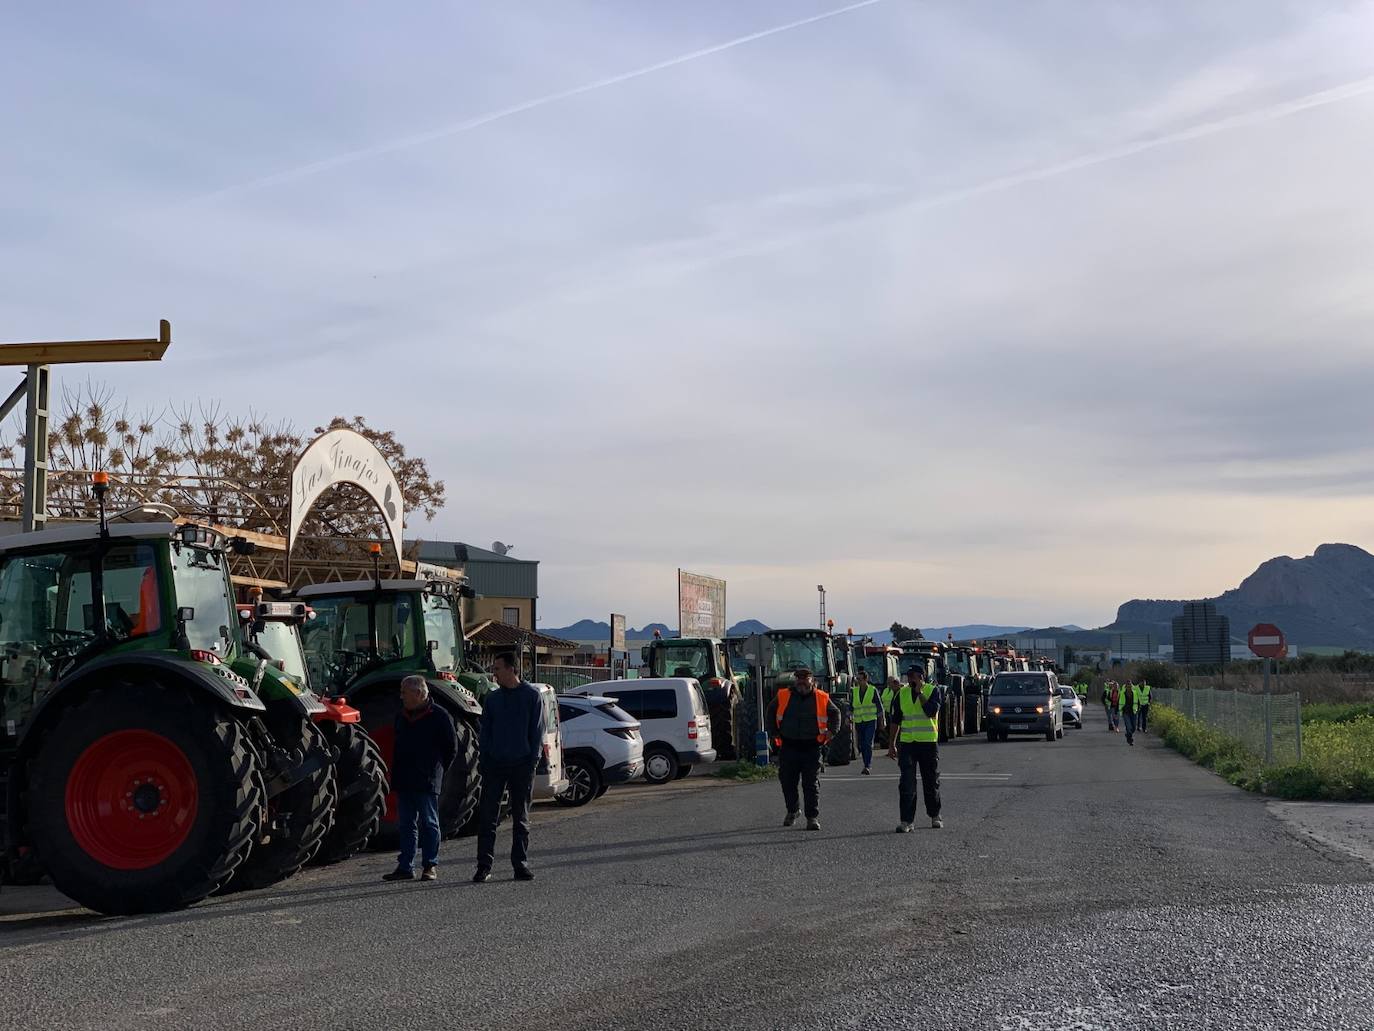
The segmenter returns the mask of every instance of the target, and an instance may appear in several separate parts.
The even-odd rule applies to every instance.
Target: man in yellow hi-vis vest
[[[917,777],[919,771],[926,810],[933,828],[942,828],[938,765],[938,721],[942,700],[940,689],[925,680],[925,667],[918,664],[907,671],[907,685],[898,692],[889,714],[889,757],[898,760],[901,771],[899,786],[900,821],[896,833],[911,833],[915,821]]]
[[[870,775],[874,742],[877,731],[885,724],[885,713],[879,702],[879,689],[869,682],[867,672],[861,669],[856,672],[851,691],[851,717],[855,730],[860,754],[863,760],[862,775]]]

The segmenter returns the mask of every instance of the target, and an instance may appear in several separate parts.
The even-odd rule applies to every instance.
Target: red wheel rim
[[[147,869],[167,859],[182,845],[194,824],[198,807],[198,780],[187,756],[179,746],[164,736],[145,730],[117,730],[98,739],[79,756],[68,775],[65,796],[67,822],[76,844],[96,861],[111,868],[125,870]]]
[[[395,732],[393,723],[389,722],[366,728],[376,744],[386,767],[390,772],[394,751]],[[388,791],[385,801],[385,808],[381,819],[384,824],[395,824],[398,818],[396,798],[394,791]]]

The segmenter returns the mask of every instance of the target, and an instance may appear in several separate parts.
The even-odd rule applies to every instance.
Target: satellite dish
[[[508,545],[498,541],[493,541],[491,548],[492,551],[499,555],[505,556],[513,547],[513,545]]]

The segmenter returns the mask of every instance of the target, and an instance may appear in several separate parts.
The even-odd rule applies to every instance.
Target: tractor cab
[[[641,656],[651,678],[688,677],[699,680],[706,700],[711,719],[712,740],[720,757],[733,760],[737,757],[734,728],[735,712],[741,694],[724,642],[713,638],[656,638],[641,648]]]
[[[856,671],[863,670],[867,675],[869,682],[881,691],[886,687],[889,679],[899,678],[898,660],[901,654],[901,649],[891,646],[866,644],[860,649],[861,653],[856,657],[857,667]]]

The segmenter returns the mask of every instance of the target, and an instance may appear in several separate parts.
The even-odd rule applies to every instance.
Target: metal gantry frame
[[[160,324],[157,338],[59,341],[0,344],[0,366],[22,366],[26,368],[25,377],[0,406],[0,422],[8,417],[21,399],[26,399],[23,495],[21,518],[23,531],[43,529],[46,523],[47,501],[49,399],[50,395],[50,365],[104,362],[160,361],[171,343],[170,321],[163,319]]]

